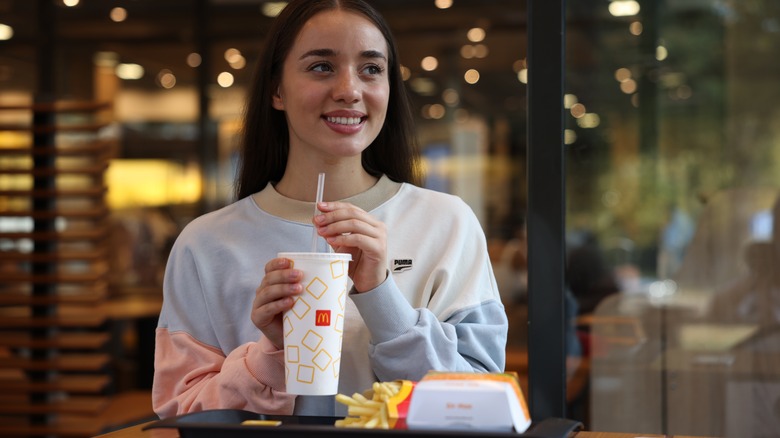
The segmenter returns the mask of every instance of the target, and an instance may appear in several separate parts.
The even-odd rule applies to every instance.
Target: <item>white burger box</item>
[[[408,429],[468,429],[501,432],[512,432],[523,433],[529,428],[531,421],[526,402],[518,383],[517,376],[510,373],[462,373],[430,372],[415,385],[406,420]]]

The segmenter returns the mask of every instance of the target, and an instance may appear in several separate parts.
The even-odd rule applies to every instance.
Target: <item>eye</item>
[[[309,67],[309,71],[320,72],[330,72],[334,70],[332,68],[328,63],[324,62],[320,62],[322,63],[317,63],[312,65]]]
[[[384,68],[381,66],[373,64],[365,66],[362,72],[368,75],[380,75],[384,72]]]

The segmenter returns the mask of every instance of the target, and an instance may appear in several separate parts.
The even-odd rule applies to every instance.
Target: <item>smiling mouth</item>
[[[365,120],[365,117],[326,117],[325,119],[330,123],[338,124],[343,125],[357,125],[361,123]]]

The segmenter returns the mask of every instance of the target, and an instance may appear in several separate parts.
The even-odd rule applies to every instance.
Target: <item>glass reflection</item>
[[[774,266],[778,263],[777,201],[780,191],[776,156],[780,132],[774,126],[778,88],[770,85],[770,73],[780,66],[770,46],[780,42],[776,26],[780,12],[775,2],[638,2],[635,15],[627,17],[615,12],[624,5],[614,1],[609,4],[613,17],[598,13],[598,6],[570,5],[568,89],[600,117],[600,125],[589,129],[571,119],[577,139],[568,146],[568,282],[575,291],[579,284],[597,284],[580,278],[576,272],[607,273],[596,292],[576,294],[581,304],[578,325],[590,366],[588,425],[594,430],[710,436],[749,437],[774,436],[780,428],[780,378],[780,298]],[[605,263],[599,268],[572,258],[585,247],[583,235]],[[598,63],[585,63],[578,52],[587,40]]]

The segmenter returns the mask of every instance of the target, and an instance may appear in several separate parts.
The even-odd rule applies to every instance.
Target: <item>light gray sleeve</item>
[[[420,380],[428,371],[503,372],[505,363],[505,351],[508,323],[503,307],[497,300],[489,300],[472,307],[460,310],[443,321],[439,321],[431,311],[425,308],[415,309],[407,302],[393,280],[391,275],[387,280],[374,290],[350,296],[361,314],[371,335],[369,354],[374,372],[380,381],[388,381],[398,379]]]

